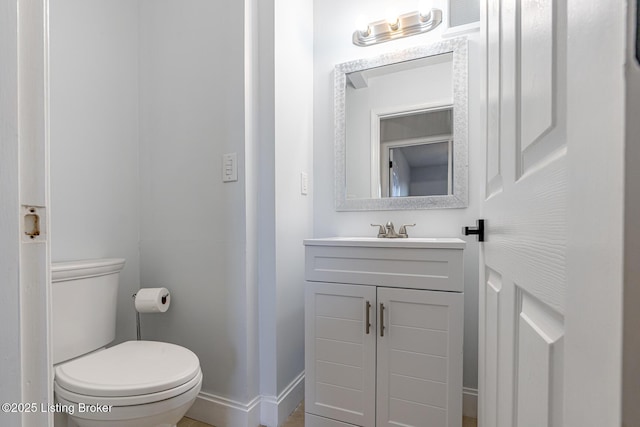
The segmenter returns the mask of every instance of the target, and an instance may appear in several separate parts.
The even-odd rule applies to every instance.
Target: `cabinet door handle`
[[[384,337],[384,328],[385,330],[384,321],[384,304],[382,303],[380,303],[380,336],[383,337]]]
[[[370,334],[370,329],[371,325],[370,320],[370,315],[371,303],[368,301],[366,301],[365,306],[366,317],[365,324],[366,322],[365,329],[366,334]]]

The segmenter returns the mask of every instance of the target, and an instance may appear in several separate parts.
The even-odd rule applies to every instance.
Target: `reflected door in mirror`
[[[448,107],[397,113],[377,118],[380,128],[379,141],[373,149],[380,151],[380,166],[376,172],[380,177],[379,191],[383,197],[411,197],[451,195],[453,190],[453,170],[452,107]],[[373,175],[371,180],[377,183],[377,176]]]

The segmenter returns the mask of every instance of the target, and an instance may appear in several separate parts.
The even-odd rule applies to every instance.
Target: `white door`
[[[480,213],[486,220],[487,237],[480,250],[479,427],[620,426],[622,299],[623,219],[624,100],[624,56],[625,2],[603,2],[599,0],[483,0],[482,19],[486,44],[486,170]]]
[[[377,388],[376,427],[409,426],[460,427],[462,419],[462,379],[463,293],[431,291],[378,287],[378,295]]]
[[[307,282],[305,291],[305,412],[363,427],[375,427],[376,312],[376,286],[348,285],[315,282]]]
[[[486,242],[482,245],[480,261],[480,426],[485,427],[546,427],[562,425],[566,279],[567,201],[567,160],[566,7],[564,1],[487,0],[485,5],[487,76],[487,127],[486,168],[481,217],[486,218]]]

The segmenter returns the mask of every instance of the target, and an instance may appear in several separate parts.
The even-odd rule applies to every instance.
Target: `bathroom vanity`
[[[446,427],[460,427],[462,420],[463,269],[463,250],[466,242],[458,239],[405,238],[401,239],[357,238],[305,239],[306,261],[305,332],[305,427],[378,427],[394,425]]]

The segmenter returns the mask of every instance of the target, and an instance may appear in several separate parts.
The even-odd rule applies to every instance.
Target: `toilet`
[[[105,349],[115,338],[117,291],[120,272],[125,264],[125,259],[95,259],[52,264],[52,337],[54,364],[54,392],[56,411],[55,427],[174,427],[195,401],[202,384],[202,374],[197,356],[188,349],[169,343],[149,341],[129,341]]]

